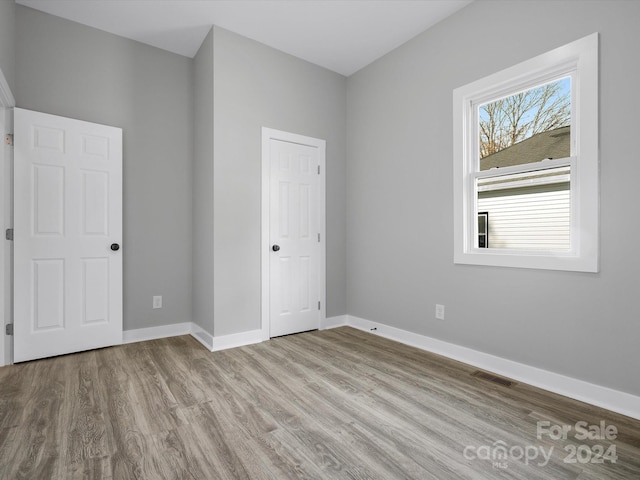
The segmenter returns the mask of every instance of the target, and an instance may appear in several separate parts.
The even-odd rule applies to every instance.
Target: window
[[[488,248],[489,244],[488,243],[488,228],[489,230],[488,221],[488,212],[478,212],[478,248]]]
[[[454,91],[454,263],[597,272],[598,263],[598,35],[594,34],[455,90]]]

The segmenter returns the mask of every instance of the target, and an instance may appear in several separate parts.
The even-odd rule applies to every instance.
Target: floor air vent
[[[480,378],[506,387],[511,387],[517,383],[502,377],[501,377],[482,371],[477,370],[470,375]]]

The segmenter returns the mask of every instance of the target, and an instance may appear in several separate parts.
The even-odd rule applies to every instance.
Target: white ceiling
[[[212,25],[216,25],[347,76],[357,71],[471,2],[473,0],[15,0],[19,4],[189,57],[194,56]]]

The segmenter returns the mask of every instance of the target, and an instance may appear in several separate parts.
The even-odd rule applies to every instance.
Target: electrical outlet
[[[162,308],[162,296],[153,296],[153,309],[158,309]]]
[[[444,320],[445,316],[445,306],[440,304],[436,304],[435,311],[435,318],[440,320]]]

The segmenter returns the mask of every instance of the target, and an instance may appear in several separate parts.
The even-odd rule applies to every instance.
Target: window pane
[[[479,130],[480,170],[537,162],[547,158],[565,158],[571,155],[570,141],[571,135],[571,77],[567,77],[494,101],[480,105],[478,110]]]
[[[478,212],[478,248],[488,248],[488,212]]]
[[[568,251],[570,247],[570,166],[562,166],[531,172],[490,177],[477,180],[477,204],[478,212],[487,213],[489,218],[487,244],[492,248],[509,248],[514,249]]]
[[[478,214],[478,232],[481,236],[482,235],[486,234],[486,230],[487,216],[486,212],[482,212]]]

